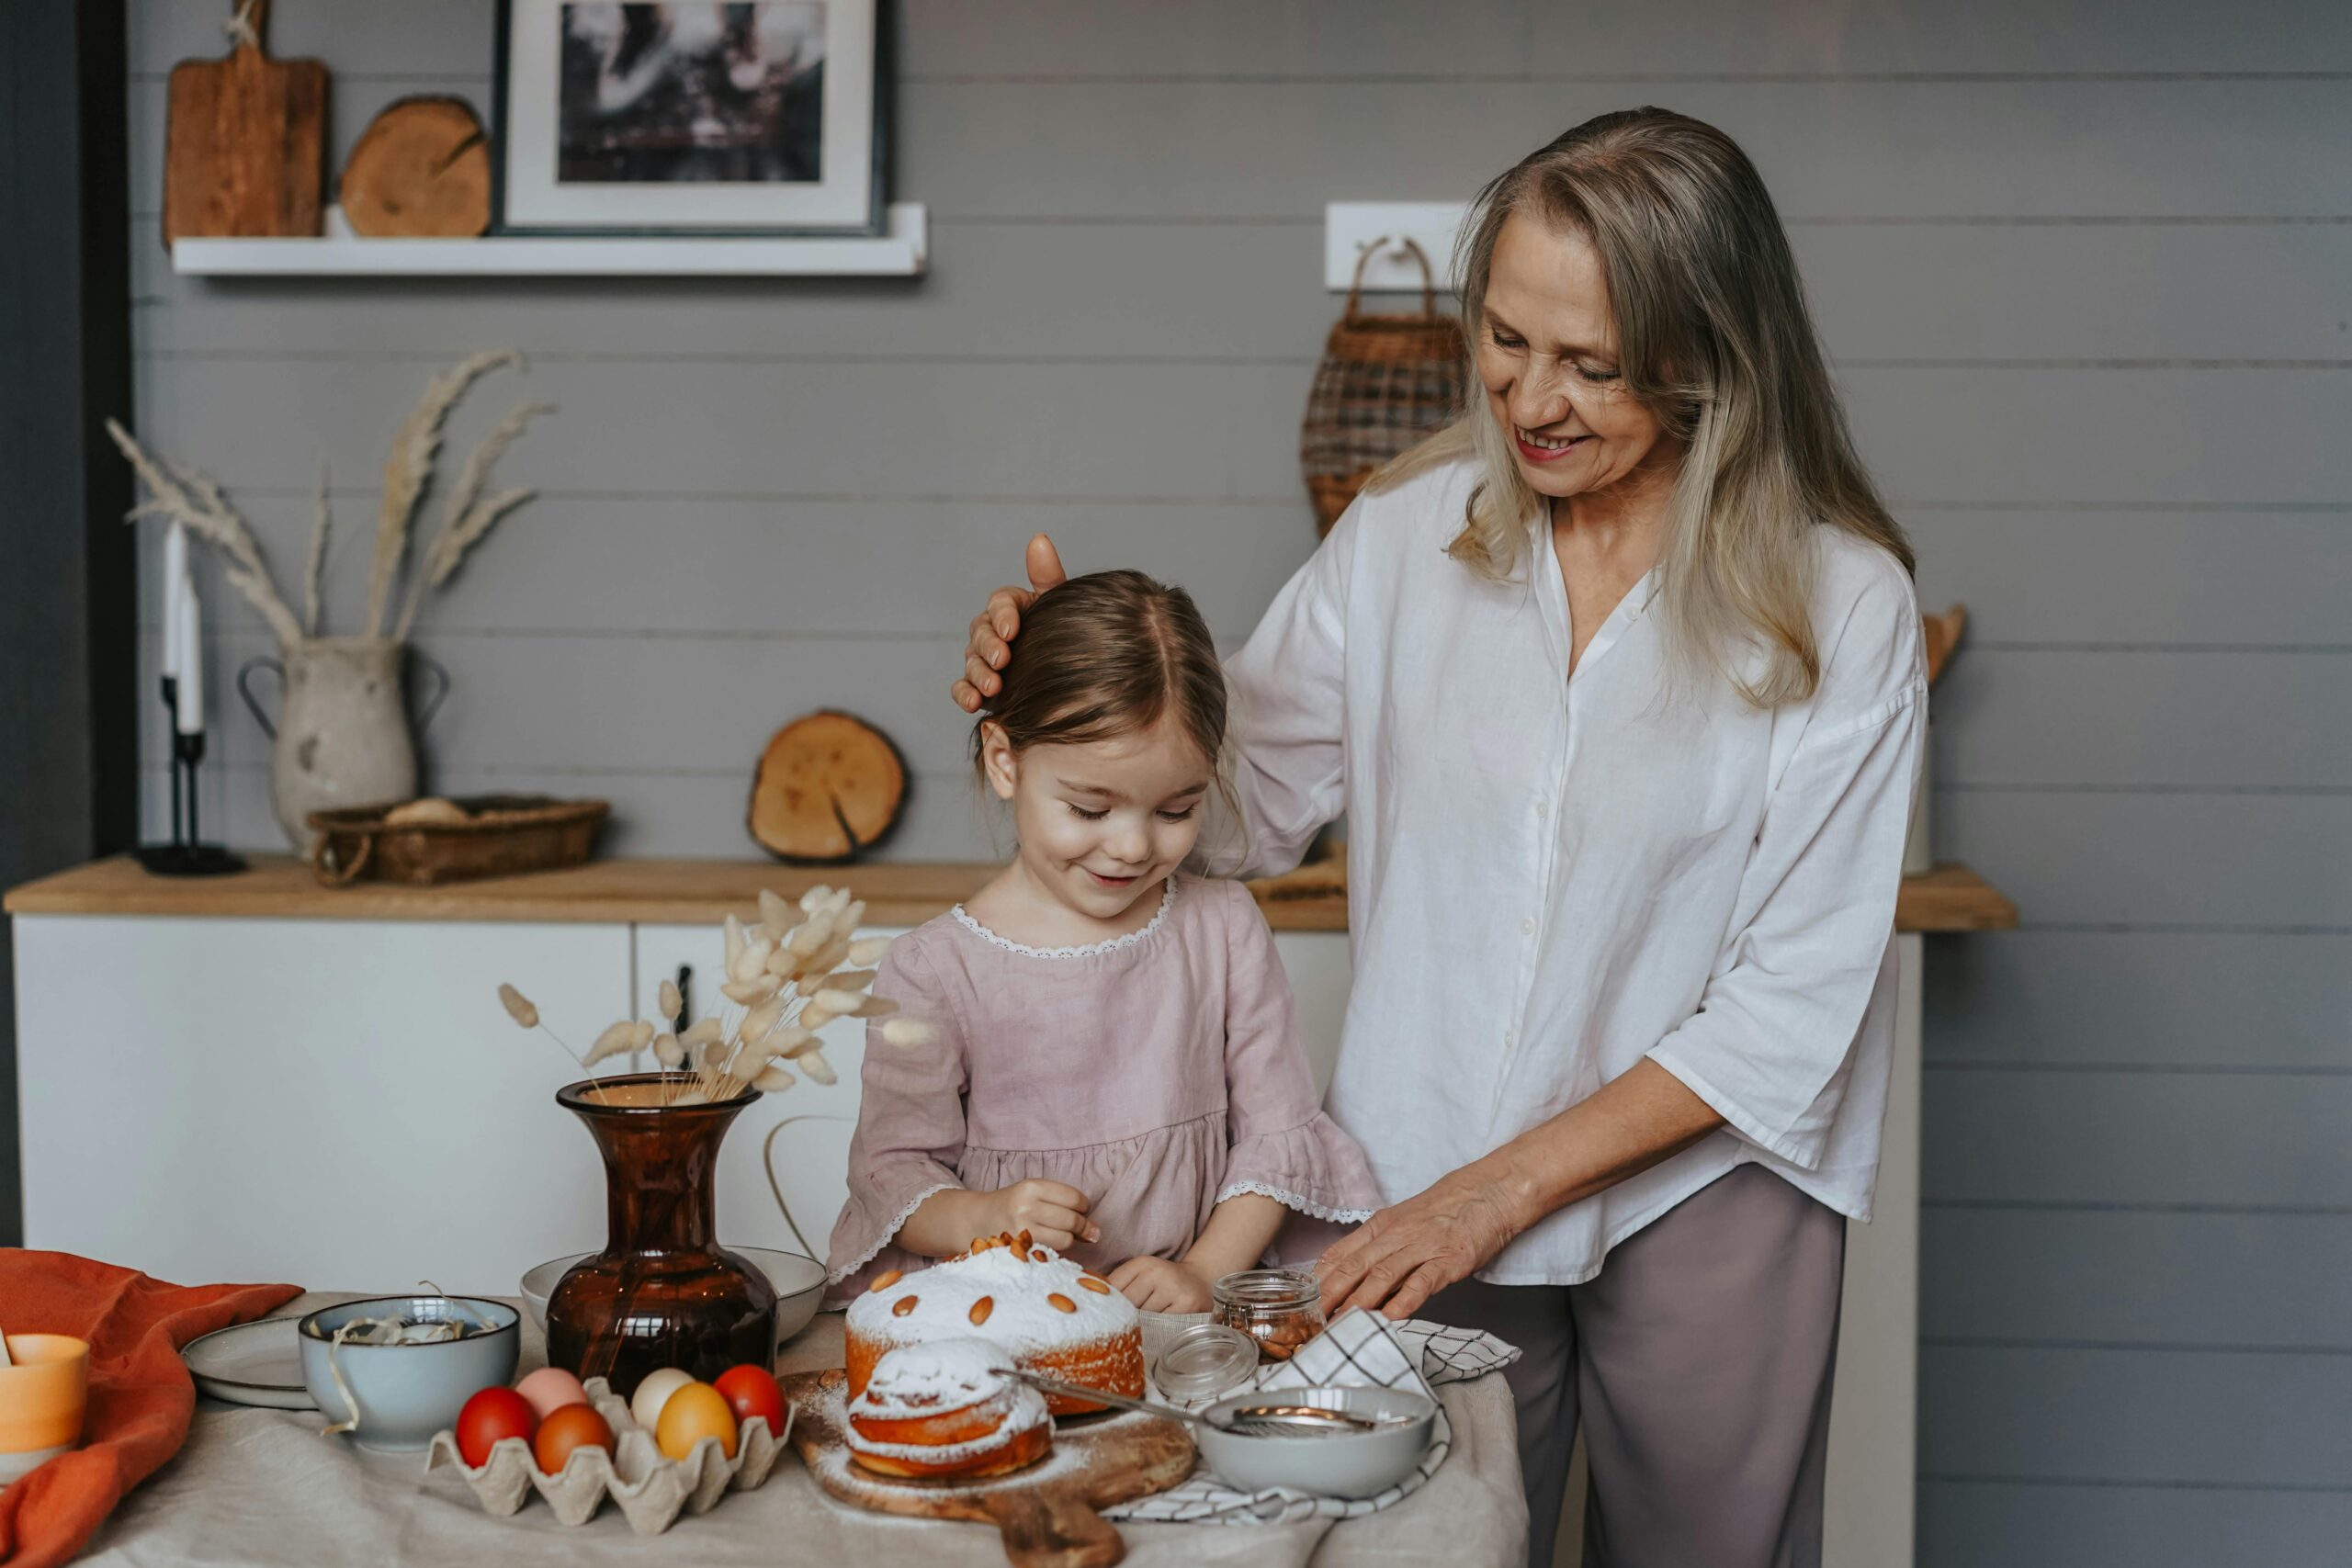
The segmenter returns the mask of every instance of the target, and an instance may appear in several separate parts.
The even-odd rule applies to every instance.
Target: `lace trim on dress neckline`
[[[1023,956],[1048,959],[1071,959],[1096,956],[1125,949],[1148,938],[1163,925],[1175,901],[1178,878],[1172,872],[1166,880],[1161,904],[1149,922],[1134,931],[1096,943],[1075,946],[1039,948],[1013,942],[981,924],[959,902],[949,910],[954,919],[971,932],[998,948]]]

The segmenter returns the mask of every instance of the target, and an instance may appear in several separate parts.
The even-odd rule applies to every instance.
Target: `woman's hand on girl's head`
[[[1068,575],[1050,539],[1041,533],[1034,536],[1027,547],[1026,566],[1030,588],[1002,587],[991,593],[986,609],[970,623],[965,673],[950,689],[955,701],[967,712],[978,712],[988,696],[995,694],[1002,683],[997,674],[1010,657],[1010,642],[1017,635],[1021,615],[1040,592],[1065,581]]]
[[[1408,1318],[1441,1289],[1464,1279],[1497,1255],[1521,1227],[1514,1222],[1501,1194],[1474,1166],[1452,1172],[1417,1196],[1383,1210],[1326,1252],[1315,1269],[1326,1314],[1332,1318],[1353,1306],[1382,1310],[1392,1319]]]
[[[1146,1256],[1128,1258],[1107,1272],[1107,1281],[1122,1292],[1138,1310],[1179,1314],[1206,1312],[1212,1305],[1209,1282],[1184,1264],[1160,1258]]]
[[[1029,1231],[1033,1242],[1061,1251],[1068,1251],[1076,1242],[1100,1240],[1100,1228],[1086,1216],[1090,1201],[1082,1191],[1064,1184],[1039,1178],[1020,1181],[992,1194],[999,1206],[1000,1230],[1011,1232]]]

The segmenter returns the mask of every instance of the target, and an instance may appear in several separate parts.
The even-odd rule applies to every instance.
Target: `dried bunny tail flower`
[[[647,1021],[639,1021],[634,1025],[632,1050],[644,1050],[651,1044],[658,1032],[656,1025]]]
[[[730,975],[738,965],[747,946],[747,940],[744,927],[735,915],[729,913],[723,919],[722,931],[724,948],[724,967]]]
[[[824,977],[826,988],[851,991],[863,991],[871,986],[877,976],[877,972],[871,969],[838,969]]]
[[[802,1008],[797,1017],[798,1025],[813,1032],[820,1029],[843,1015],[813,1000]]]
[[[819,1037],[811,1031],[797,1023],[781,1029],[770,1040],[774,1055],[788,1058],[795,1056],[817,1046],[820,1043]]]
[[[582,1066],[592,1067],[597,1063],[609,1057],[641,1048],[639,1033],[639,1025],[636,1021],[624,1020],[609,1026],[600,1033],[582,1060]]]
[[[838,1082],[837,1075],[820,1051],[812,1049],[804,1053],[795,1059],[803,1073],[813,1082],[822,1086],[831,1086]]]
[[[502,983],[498,988],[499,998],[504,1010],[516,1024],[526,1030],[537,1028],[539,1022],[539,1015],[535,1006],[512,985]]]
[[[779,1065],[770,1065],[760,1072],[752,1081],[752,1087],[764,1093],[781,1092],[791,1088],[797,1080],[792,1073]]]
[[[738,1030],[739,1037],[748,1042],[762,1041],[773,1032],[782,1019],[786,999],[779,996],[771,998],[746,1014]]]
[[[936,1031],[928,1021],[900,1016],[886,1019],[879,1028],[884,1040],[892,1045],[903,1047],[915,1047],[933,1043],[937,1038]]]
[[[675,1021],[684,1010],[683,997],[674,980],[664,978],[660,984],[657,994],[661,1015],[664,1021]]]
[[[721,1019],[715,1015],[698,1021],[677,1036],[684,1047],[691,1048],[718,1043],[724,1038],[725,1031]]]
[[[894,939],[886,937],[876,937],[854,941],[848,952],[851,963],[862,965],[876,964],[888,950]]]
[[[799,902],[799,906],[804,914],[813,915],[831,898],[833,890],[826,885],[817,884],[805,891]]]
[[[763,889],[759,892],[759,907],[763,923],[778,942],[805,921],[806,914],[795,905],[770,890]]]
[[[888,998],[869,995],[861,999],[859,1005],[851,1016],[865,1019],[888,1018],[899,1012],[900,1004]]]
[[[748,936],[739,952],[728,960],[726,969],[728,979],[739,983],[752,983],[763,973],[766,960],[775,950],[775,944],[763,935]]]
[[[810,1009],[821,1009],[834,1017],[855,1016],[865,998],[857,992],[828,988],[819,990],[810,1004]]]
[[[684,1060],[685,1048],[676,1035],[667,1032],[658,1034],[652,1044],[652,1053],[656,1061],[665,1069],[676,1068]]]
[[[790,933],[783,947],[797,958],[805,960],[813,956],[832,940],[833,931],[830,919],[814,916]]]
[[[722,993],[729,999],[746,1007],[755,1006],[776,995],[782,984],[776,976],[762,973],[756,979],[746,982],[729,981],[721,987]]]

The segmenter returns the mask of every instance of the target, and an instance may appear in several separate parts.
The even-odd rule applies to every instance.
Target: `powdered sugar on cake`
[[[948,1330],[963,1336],[978,1333],[1018,1354],[1048,1351],[1139,1330],[1140,1319],[1134,1306],[1116,1290],[1048,1247],[999,1245],[943,1265],[911,1273],[857,1298],[847,1309],[847,1327],[895,1342],[934,1337]],[[900,1312],[900,1303],[911,1298],[916,1304]],[[983,1299],[989,1307],[974,1315]]]
[[[1016,1387],[1034,1395],[1035,1391],[1010,1382],[1011,1358],[1001,1347],[977,1337],[937,1340],[893,1351],[880,1361],[864,1393],[847,1407],[850,1415],[888,1419],[904,1419],[967,1408]]]

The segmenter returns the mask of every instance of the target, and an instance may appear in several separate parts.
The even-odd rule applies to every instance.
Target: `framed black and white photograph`
[[[642,0],[500,0],[497,113],[500,230],[508,232],[879,232],[883,221],[877,0],[752,0],[749,3],[646,3]]]

